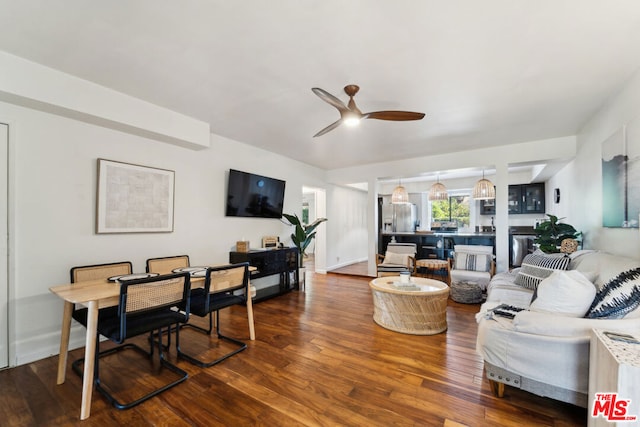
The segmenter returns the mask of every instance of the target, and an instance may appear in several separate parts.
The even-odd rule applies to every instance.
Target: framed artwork
[[[640,211],[640,119],[622,127],[602,143],[602,157],[603,227],[626,228],[638,228]]]
[[[130,233],[153,232],[173,232],[175,171],[161,169],[98,158],[97,202],[96,221],[96,233]]]

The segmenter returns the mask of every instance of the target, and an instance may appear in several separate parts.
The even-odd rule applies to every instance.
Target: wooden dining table
[[[87,307],[87,327],[85,345],[85,359],[83,377],[81,410],[80,419],[84,420],[90,416],[95,364],[96,344],[98,321],[98,313],[99,309],[118,305],[120,290],[120,282],[111,282],[105,279],[52,286],[48,289],[64,301],[57,379],[57,384],[61,385],[65,382],[71,324],[74,304],[79,304]],[[252,305],[252,298],[247,298],[247,313],[249,328],[250,340],[255,340],[255,332]],[[204,287],[205,277],[191,276],[191,289]],[[249,267],[250,272],[256,267]]]

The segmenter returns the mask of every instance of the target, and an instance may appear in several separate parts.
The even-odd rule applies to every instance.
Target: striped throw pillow
[[[597,293],[585,317],[590,318],[610,318],[614,319],[623,317],[627,314],[637,309],[640,305],[640,268],[636,268],[628,271],[623,272],[606,283],[602,287]]]
[[[454,269],[461,270],[484,272],[488,272],[490,270],[491,262],[491,255],[487,254],[470,253],[460,252],[455,252],[455,260]]]
[[[555,270],[567,270],[571,259],[570,257],[563,254],[545,254],[540,251],[526,256],[523,260],[520,270],[517,275],[514,283],[522,287],[535,290],[540,282],[551,275]]]

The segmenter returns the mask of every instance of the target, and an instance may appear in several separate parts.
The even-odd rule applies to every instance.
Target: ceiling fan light
[[[400,185],[398,185],[393,191],[391,199],[391,203],[394,204],[405,204],[409,203],[409,197],[407,192],[404,186]]]
[[[448,200],[449,196],[448,197],[448,192],[445,186],[441,182],[437,182],[431,186],[428,196],[429,201],[433,201]]]
[[[479,200],[484,200],[495,199],[495,188],[491,181],[487,179],[483,178],[476,183],[472,193],[472,198]]]
[[[348,117],[343,120],[344,125],[350,127],[354,127],[360,124],[360,118],[356,117]]]

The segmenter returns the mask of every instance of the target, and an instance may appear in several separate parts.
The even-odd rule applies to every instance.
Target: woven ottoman
[[[476,282],[468,281],[458,281],[452,283],[450,287],[450,295],[452,300],[456,302],[470,304],[475,303],[479,303],[483,301],[483,297],[482,290]]]

